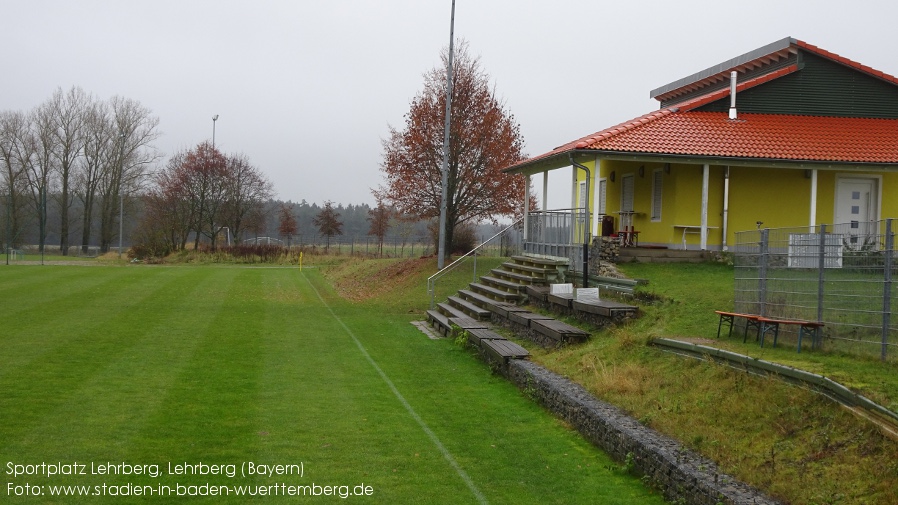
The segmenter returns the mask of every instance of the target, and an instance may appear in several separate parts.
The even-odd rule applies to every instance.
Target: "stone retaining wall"
[[[730,504],[735,505],[772,505],[780,503],[765,496],[759,491],[721,472],[713,462],[683,447],[676,441],[644,426],[614,406],[598,400],[580,386],[527,360],[510,360],[507,365],[498,369],[526,394],[570,424],[591,442],[619,461],[627,461],[638,472],[648,477],[668,500],[700,505]]]

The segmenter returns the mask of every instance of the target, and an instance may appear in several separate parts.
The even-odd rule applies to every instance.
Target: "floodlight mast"
[[[450,135],[451,109],[453,67],[454,43],[454,26],[455,0],[452,0],[450,31],[450,39],[448,60],[446,102],[444,126],[444,134],[442,168],[441,169],[442,174],[441,185],[442,183],[439,229],[438,264],[438,269],[442,269],[445,263],[446,251],[445,252],[447,212],[448,186],[448,166]]]
[[[215,128],[217,120],[219,117],[218,113],[212,116],[213,123],[213,127],[212,146],[214,150],[215,148]]]

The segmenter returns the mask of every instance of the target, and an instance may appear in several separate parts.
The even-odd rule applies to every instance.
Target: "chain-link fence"
[[[824,346],[856,354],[877,355],[883,360],[896,358],[898,347],[898,326],[891,316],[898,306],[898,297],[892,294],[892,281],[896,266],[893,219],[887,220],[795,228],[763,229],[736,233],[735,263],[735,311],[771,318],[824,322]]]

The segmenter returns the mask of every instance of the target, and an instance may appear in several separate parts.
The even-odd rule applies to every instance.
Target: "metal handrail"
[[[435,284],[437,280],[455,268],[463,260],[467,257],[473,255],[475,263],[474,269],[476,277],[476,252],[497,237],[511,229],[523,221],[523,217],[495,234],[470,251],[461,256],[447,266],[430,276],[427,281],[427,287],[430,300],[430,309],[435,308]]]

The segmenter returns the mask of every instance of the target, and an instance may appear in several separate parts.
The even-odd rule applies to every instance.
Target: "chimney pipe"
[[[737,71],[731,71],[730,80],[730,87],[731,103],[729,111],[729,119],[733,120],[737,119],[736,98],[737,76]]]

